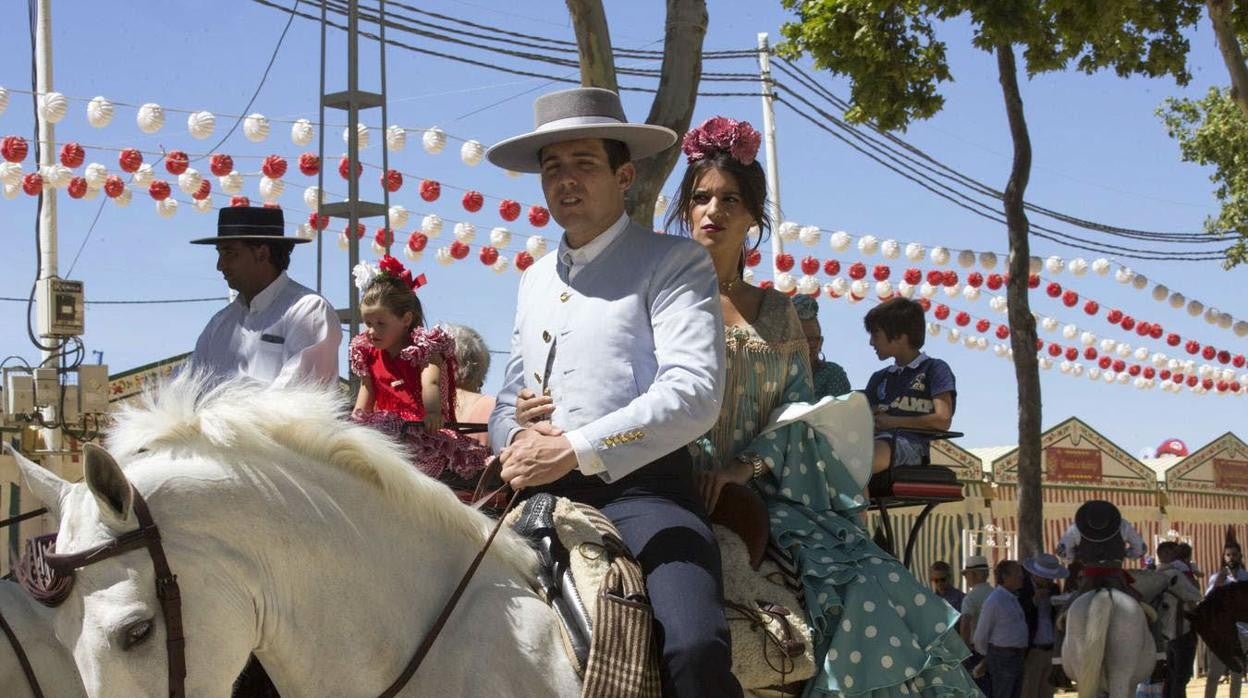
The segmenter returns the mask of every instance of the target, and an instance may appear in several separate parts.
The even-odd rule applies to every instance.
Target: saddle
[[[532,539],[540,557],[539,586],[563,625],[568,653],[584,680],[583,696],[630,695],[658,695],[658,653],[652,635],[652,617],[639,566],[626,549],[612,523],[596,509],[547,494],[533,496],[507,518],[518,533]],[[797,692],[791,685],[815,675],[812,635],[802,610],[795,566],[782,552],[768,545],[766,508],[756,494],[743,487],[725,502],[723,518],[733,520],[754,542],[749,544],[726,526],[714,525],[723,564],[725,608],[733,643],[734,673],[744,688],[785,695]],[[626,647],[646,649],[625,654]],[[626,676],[627,688],[618,682]],[[654,693],[649,692],[652,676]]]

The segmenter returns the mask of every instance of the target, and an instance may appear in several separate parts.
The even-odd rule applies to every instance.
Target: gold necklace
[[[740,277],[735,277],[726,281],[719,281],[719,289],[721,293],[726,294],[730,293],[741,284],[743,283],[743,279]]]

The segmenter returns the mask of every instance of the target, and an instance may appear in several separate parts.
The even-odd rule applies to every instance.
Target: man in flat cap
[[[677,135],[667,128],[627,123],[617,94],[592,87],[546,94],[535,101],[536,129],[493,146],[487,156],[496,165],[514,171],[539,173],[548,206],[564,234],[557,253],[539,259],[521,278],[509,363],[489,428],[493,447],[501,454],[503,479],[526,493],[545,491],[596,506],[613,521],[645,572],[661,649],[664,696],[740,696],[743,691],[731,673],[731,644],[723,610],[719,551],[694,486],[692,463],[685,446],[707,431],[718,417],[724,373],[724,340],[717,282],[710,256],[692,240],[658,234],[628,220],[624,197],[636,174],[631,159],[651,156],[675,144]],[[515,403],[522,390],[549,396],[555,407],[549,421],[531,425],[518,422]]]

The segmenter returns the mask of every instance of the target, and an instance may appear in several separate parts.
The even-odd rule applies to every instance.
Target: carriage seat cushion
[[[955,473],[949,468],[943,466],[923,465],[921,466],[895,466],[874,475],[869,484],[869,493],[872,499],[891,498],[922,499],[962,499],[962,485],[958,481]]]

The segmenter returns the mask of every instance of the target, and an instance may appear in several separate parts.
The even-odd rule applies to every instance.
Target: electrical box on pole
[[[82,281],[72,281],[54,277],[37,280],[36,293],[38,313],[37,324],[39,336],[44,338],[78,336],[83,335],[85,327],[84,290]]]

